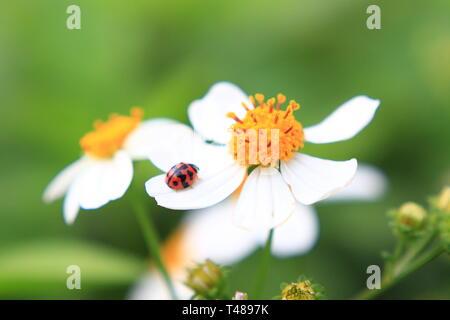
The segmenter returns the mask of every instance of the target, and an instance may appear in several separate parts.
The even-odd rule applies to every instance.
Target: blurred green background
[[[390,185],[386,197],[374,203],[346,203],[317,205],[322,229],[316,248],[307,256],[273,261],[265,297],[277,295],[280,282],[295,280],[300,273],[311,276],[325,287],[329,298],[349,298],[365,286],[366,269],[369,264],[381,264],[380,251],[391,248],[394,240],[387,225],[386,210],[409,200],[425,203],[427,196],[438,192],[443,185],[450,183],[450,34],[450,1],[337,1],[333,0],[170,1],[32,1],[2,1],[0,13],[0,128],[1,132],[0,185],[1,204],[0,223],[0,298],[124,298],[131,285],[148,267],[146,250],[140,231],[126,197],[93,212],[82,211],[73,227],[63,224],[61,200],[49,206],[42,203],[41,196],[46,185],[57,172],[80,156],[79,139],[90,130],[94,119],[105,119],[110,112],[128,113],[130,106],[143,106],[146,117],[171,117],[187,122],[186,107],[193,100],[202,96],[214,82],[224,79],[235,83],[249,93],[261,92],[269,95],[281,92],[301,103],[302,109],[297,115],[306,126],[316,123],[341,103],[359,93],[381,99],[382,104],[372,124],[353,140],[325,146],[307,145],[305,152],[334,160],[354,157],[382,168],[389,178]],[[389,291],[383,298],[450,298],[449,259],[442,256]],[[248,276],[257,267],[260,251],[233,268],[232,287],[245,291],[254,287]],[[158,207],[149,197],[147,201],[163,238],[176,226],[182,214]],[[65,267],[76,263],[82,267],[82,290],[67,291]],[[371,3],[381,6],[382,30],[368,30],[366,9]],[[71,3],[81,6],[81,30],[68,30],[66,9]],[[135,184],[139,186],[158,171],[146,161],[137,166]]]

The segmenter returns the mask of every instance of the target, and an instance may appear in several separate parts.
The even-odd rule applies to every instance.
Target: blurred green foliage
[[[306,153],[333,159],[357,158],[382,168],[390,178],[390,188],[385,198],[375,203],[344,203],[317,205],[321,223],[321,237],[315,249],[304,257],[273,261],[265,297],[277,295],[280,283],[295,280],[301,273],[311,276],[323,285],[329,298],[348,298],[365,285],[367,265],[381,263],[380,250],[389,249],[393,242],[387,225],[386,210],[408,200],[420,201],[450,182],[450,58],[450,2],[446,1],[281,0],[219,1],[134,1],[130,3],[114,0],[2,1],[0,13],[0,142],[2,148],[0,190],[1,202],[0,225],[0,298],[123,298],[133,281],[139,277],[147,256],[141,233],[125,198],[94,212],[82,212],[73,227],[63,225],[60,202],[47,206],[40,201],[43,190],[53,175],[80,155],[79,138],[90,129],[93,121],[114,112],[127,113],[131,106],[141,105],[149,117],[171,117],[187,122],[186,107],[194,99],[201,97],[214,82],[225,79],[234,82],[249,93],[284,94],[300,102],[302,109],[297,115],[305,126],[314,124],[343,102],[358,93],[381,99],[382,104],[373,123],[353,140],[324,146],[307,145]],[[448,259],[442,258],[390,290],[384,298],[450,298]],[[72,292],[65,288],[65,268],[76,261],[93,270],[84,291]],[[247,291],[254,286],[247,276],[258,266],[259,252],[233,268],[231,288]],[[167,236],[182,215],[156,206],[153,200],[147,199],[163,237]],[[378,3],[382,14],[382,30],[366,29],[366,7]],[[79,4],[82,14],[82,30],[68,30],[66,9],[69,4]],[[139,165],[134,183],[141,184],[158,171],[146,162]]]

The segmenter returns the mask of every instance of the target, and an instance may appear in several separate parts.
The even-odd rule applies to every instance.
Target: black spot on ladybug
[[[184,189],[189,187],[193,185],[193,184],[198,178],[197,174],[199,169],[196,165],[181,162],[181,163],[175,165],[167,172],[165,180],[166,184],[171,188],[177,190]]]
[[[173,173],[169,176],[167,173],[166,178],[166,183],[170,183],[171,182],[174,175],[174,173]]]

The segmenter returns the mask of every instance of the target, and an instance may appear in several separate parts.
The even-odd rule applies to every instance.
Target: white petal
[[[387,188],[387,179],[384,173],[376,167],[365,164],[359,164],[354,178],[348,187],[344,189],[340,192],[328,198],[326,201],[354,200],[367,201],[375,200],[381,197],[385,192]]]
[[[149,151],[148,156],[151,162],[161,170],[166,172],[174,165],[180,162],[193,162],[194,155],[197,151],[197,147],[200,139],[189,126],[178,122],[173,123],[169,123],[166,125],[161,125],[156,128],[154,128],[155,134],[158,138],[154,146]]]
[[[153,119],[151,120],[147,120],[142,122],[139,127],[134,130],[128,137],[124,144],[123,150],[126,150],[130,157],[135,160],[140,160],[147,159],[149,152],[154,148],[155,144],[160,144],[163,139],[159,134],[160,128],[168,125],[177,123],[173,120],[167,119]]]
[[[192,186],[182,190],[174,190],[168,187],[165,182],[165,174],[154,177],[147,181],[145,185],[147,193],[155,199],[159,205],[170,209],[183,210],[204,208],[218,203],[230,195],[233,191],[237,189],[244,179],[246,172],[246,168],[239,165],[231,161],[227,166],[223,166],[219,170],[213,171],[201,166],[198,175],[198,180]]]
[[[213,171],[234,161],[226,146],[219,146],[207,143],[189,127],[179,122],[172,122],[165,125],[162,124],[153,129],[159,140],[152,143],[152,147],[148,154],[149,160],[162,171],[167,172],[173,166],[181,162],[192,163],[199,167],[203,175],[211,169]]]
[[[312,249],[318,239],[319,229],[318,219],[316,213],[312,207],[298,204],[290,219],[275,229],[272,244],[272,253],[276,256],[282,258],[292,256],[305,254]],[[266,235],[261,242],[261,246],[265,244]]]
[[[191,249],[192,253],[191,260],[198,262],[210,259],[219,264],[224,265],[231,265],[241,260],[248,255],[258,247],[258,242],[254,233],[241,229],[232,223],[232,216],[236,203],[235,199],[231,197],[214,206],[200,210],[192,211],[188,213],[183,224],[185,239]]]
[[[281,161],[281,173],[285,181],[289,184],[296,199],[302,204],[309,205],[324,199],[348,186],[351,182],[356,172],[357,166],[357,162],[355,158],[347,161],[336,161],[321,159],[303,154],[297,153],[294,157],[287,162]]]
[[[116,200],[120,198],[124,195],[128,188],[131,183],[133,175],[133,165],[131,160],[129,156],[124,152],[118,151],[114,157],[112,165],[109,169],[109,173],[104,181],[102,187],[108,191],[104,191],[108,194],[109,201]]]
[[[364,127],[370,123],[381,101],[364,96],[356,96],[339,107],[326,118],[318,124],[304,129],[305,141],[313,143],[328,143],[346,140],[351,138],[361,131]]]
[[[132,162],[128,155],[123,151],[119,151],[115,155],[113,159],[103,160],[98,160],[96,161],[84,170],[82,176],[78,178],[81,190],[79,196],[79,200],[80,206],[84,209],[95,209],[104,205],[110,201],[115,200],[123,196],[131,183],[133,172]]]
[[[268,230],[286,221],[295,209],[296,202],[288,186],[283,180],[279,171],[271,167],[263,167],[259,166],[252,171],[244,185],[238,201],[236,209],[233,217],[233,221],[236,225],[246,229],[255,230]]]
[[[229,128],[235,121],[226,117],[226,113],[233,112],[242,119],[245,116],[246,112],[242,105],[243,101],[247,106],[251,106],[248,96],[239,88],[234,84],[227,82],[219,82],[212,86],[206,95],[202,98],[191,103],[188,110],[189,118],[195,130],[206,139],[223,144],[228,143],[230,139],[230,133]]]
[[[83,157],[78,160],[74,162],[64,169],[55,177],[53,179],[46,188],[43,195],[43,200],[48,203],[53,201],[63,196],[64,195],[75,178],[81,171],[86,165],[90,161],[85,157]]]
[[[76,181],[69,187],[69,189],[65,197],[63,205],[63,215],[65,223],[69,225],[73,224],[78,214],[80,208],[79,201],[79,194],[80,190],[79,185]]]
[[[128,299],[135,300],[171,300],[171,297],[167,287],[162,277],[156,271],[152,271],[147,275],[140,279],[131,290],[129,294]],[[184,285],[182,281],[174,280],[174,287],[177,294],[178,299],[183,300],[188,300],[193,296],[193,291]]]

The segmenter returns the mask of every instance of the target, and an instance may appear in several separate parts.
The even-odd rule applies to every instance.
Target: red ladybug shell
[[[166,176],[165,181],[168,186],[173,189],[178,190],[184,189],[192,185],[198,178],[197,173],[199,169],[198,167],[192,164],[182,162],[175,165],[167,172]]]

